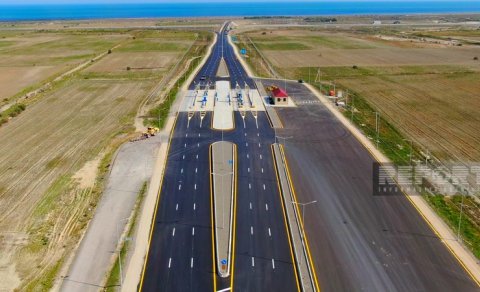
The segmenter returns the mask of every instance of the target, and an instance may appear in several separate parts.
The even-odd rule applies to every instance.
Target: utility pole
[[[378,150],[379,142],[379,113],[377,112],[375,112],[376,122],[376,142],[377,148]]]
[[[304,236],[305,232],[304,216],[305,208],[307,205],[313,204],[318,202],[315,200],[310,202],[304,203],[300,203],[295,201],[291,201],[292,204],[301,206],[302,210],[302,214],[301,219],[302,224],[301,224],[303,228],[302,227],[301,238],[302,244],[305,248]],[[300,261],[299,266],[303,265],[302,264],[302,262]],[[300,257],[300,259],[301,261],[302,257]]]

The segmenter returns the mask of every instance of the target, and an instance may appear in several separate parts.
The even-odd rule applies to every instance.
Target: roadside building
[[[274,86],[273,85],[270,91],[270,97],[273,102],[274,105],[288,105],[288,101],[289,97],[287,92],[284,89]]]

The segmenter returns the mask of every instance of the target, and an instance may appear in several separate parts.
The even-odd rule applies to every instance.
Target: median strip
[[[308,256],[308,248],[305,239],[305,235],[298,210],[294,206],[295,199],[293,196],[293,187],[288,178],[287,168],[283,152],[281,150],[278,144],[273,144],[272,147],[274,156],[276,172],[277,172],[280,189],[287,219],[287,223],[292,242],[295,259],[295,264],[299,273],[300,283],[302,291],[320,291],[316,285],[314,270]]]

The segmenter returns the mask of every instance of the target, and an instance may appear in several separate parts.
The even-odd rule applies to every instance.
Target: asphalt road
[[[141,291],[212,291],[215,281],[217,290],[230,287],[232,281],[236,291],[297,291],[297,284],[287,235],[287,231],[279,194],[270,146],[274,139],[274,133],[264,112],[259,112],[257,119],[249,112],[245,119],[245,125],[239,112],[235,112],[235,130],[222,132],[210,129],[212,114],[208,111],[200,128],[199,112],[188,122],[187,112],[179,112],[170,147],[165,175],[156,212],[143,282]],[[223,135],[224,140],[237,144],[238,158],[238,174],[237,207],[233,278],[221,279],[213,271],[212,252],[209,162],[208,150],[211,143],[221,140]],[[255,85],[247,75],[236,58],[222,31],[209,59],[196,76],[190,88],[194,88],[199,83],[213,82],[220,79],[215,77],[223,47],[225,60],[230,71],[230,80],[233,87],[238,83],[242,88],[246,82],[251,88]],[[207,76],[205,82],[200,80],[201,76]]]
[[[301,84],[289,82],[288,91],[296,101],[308,101],[295,108],[281,108],[276,109],[285,127],[280,134],[294,137],[286,142],[285,149],[299,202],[308,202],[317,199],[317,203],[307,206],[305,210],[306,231],[316,271],[322,291],[476,291],[480,290],[441,241],[433,232],[404,195],[372,196],[372,165],[375,161],[370,154],[330,112]],[[266,86],[276,82],[265,81]],[[283,87],[283,81],[276,83]]]

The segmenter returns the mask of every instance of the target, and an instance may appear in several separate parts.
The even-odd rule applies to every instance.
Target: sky
[[[18,5],[21,4],[60,4],[83,3],[113,3],[111,4],[120,3],[167,3],[190,2],[200,3],[203,2],[297,2],[294,0],[227,0],[0,0],[0,4]],[[300,0],[303,2],[369,2],[373,1],[392,2],[407,2],[404,0]],[[425,2],[437,1],[450,2],[457,2],[454,0],[408,0],[406,1]],[[480,0],[461,0],[466,1],[475,2]]]

